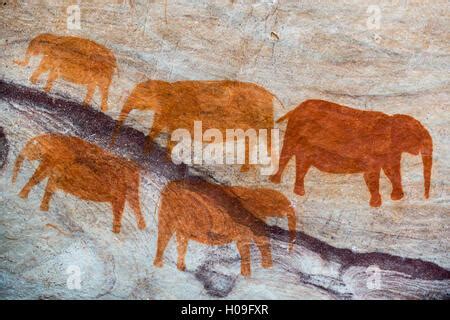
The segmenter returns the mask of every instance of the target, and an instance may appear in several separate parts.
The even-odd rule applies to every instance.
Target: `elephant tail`
[[[114,72],[119,79],[120,77],[120,71],[118,66],[116,62],[115,63],[114,68]]]
[[[278,97],[277,95],[273,94],[272,95],[273,99],[274,98],[279,102],[283,109],[285,109],[285,105],[283,103]]]
[[[287,113],[276,121],[276,123],[280,123],[286,120],[290,117],[292,113],[292,112],[296,109],[292,110]]]
[[[423,145],[422,148],[421,152],[423,163],[424,186],[424,195],[427,200],[429,198],[431,179],[432,164],[433,160],[432,158],[433,150],[433,146],[432,139],[428,131],[424,131]]]
[[[288,248],[289,252],[292,252],[293,247],[296,241],[297,232],[296,227],[297,222],[296,213],[293,207],[291,206],[286,213],[288,221],[289,237],[289,246]]]

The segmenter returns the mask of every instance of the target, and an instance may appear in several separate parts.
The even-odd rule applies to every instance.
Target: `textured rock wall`
[[[1,38],[0,126],[6,139],[0,136],[1,150],[0,160],[5,163],[0,180],[0,298],[135,298],[139,299],[228,298],[308,299],[387,298],[449,298],[449,157],[448,136],[449,120],[449,9],[447,1],[343,1],[162,1],[80,1],[80,30],[67,29],[67,8],[76,1],[7,1],[0,10]],[[378,208],[369,207],[369,193],[361,174],[333,175],[311,168],[305,179],[306,196],[293,194],[295,165],[290,163],[278,186],[254,170],[242,174],[237,166],[180,168],[165,160],[164,149],[155,148],[149,157],[142,153],[144,137],[152,123],[151,112],[132,112],[116,145],[112,149],[109,144],[114,122],[134,85],[146,79],[156,79],[169,81],[230,79],[256,83],[275,93],[282,103],[274,105],[276,119],[306,99],[319,98],[365,110],[376,110],[391,114],[401,113],[415,117],[430,131],[434,146],[434,161],[430,199],[424,200],[421,158],[405,154],[402,159],[402,177],[406,197],[398,202],[390,200],[391,185],[383,174],[380,181],[383,204]],[[298,243],[291,254],[287,253],[286,219],[271,219],[273,268],[263,270],[258,249],[252,247],[252,276],[247,278],[240,275],[240,259],[235,244],[215,247],[189,242],[185,273],[176,269],[176,241],[169,242],[163,268],[155,268],[152,263],[155,255],[158,223],[156,213],[160,191],[168,180],[192,175],[229,185],[271,188],[280,191],[292,201],[298,217]],[[38,164],[26,161],[16,184],[10,184],[15,158],[29,139],[46,131],[78,136],[137,162],[142,169],[141,204],[148,227],[143,231],[138,230],[130,207],[125,208],[122,233],[111,233],[111,209],[109,204],[82,200],[63,192],[55,192],[48,213],[38,210],[46,183],[34,187],[26,201],[17,195]],[[81,105],[87,88],[58,78],[49,94],[43,92],[47,74],[34,85],[28,80],[40,61],[33,57],[29,66],[23,69],[12,61],[23,58],[32,37],[48,32],[91,39],[114,51],[118,66],[110,88],[108,112],[100,113],[100,94],[96,92],[91,109]],[[69,284],[79,270],[81,282],[79,290]]]

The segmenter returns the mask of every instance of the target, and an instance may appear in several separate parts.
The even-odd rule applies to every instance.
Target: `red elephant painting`
[[[423,163],[425,198],[429,198],[432,163],[433,144],[431,136],[425,127],[418,121],[410,116],[398,114],[394,115],[388,115],[381,112],[359,110],[322,100],[307,100],[281,118],[276,122],[288,121],[279,163],[279,169],[271,178],[272,182],[277,183],[281,182],[281,176],[289,160],[295,155],[296,161],[296,178],[294,192],[299,195],[304,195],[304,178],[311,165],[324,172],[340,174],[363,173],[365,182],[371,194],[370,205],[378,208],[382,202],[379,190],[379,180],[382,169],[392,184],[391,198],[396,201],[404,197],[401,180],[401,155],[405,152],[415,155],[421,154]]]
[[[241,274],[248,277],[251,273],[251,243],[255,242],[261,254],[263,268],[268,268],[272,266],[272,258],[269,235],[259,222],[264,221],[271,217],[287,217],[288,221],[290,236],[289,250],[292,250],[296,237],[296,215],[290,201],[278,191],[260,188],[254,189],[235,186],[224,186],[200,180],[190,179],[192,180],[179,180],[170,182],[161,193],[161,201],[158,213],[158,231],[157,250],[154,262],[155,267],[163,267],[163,255],[170,240],[175,234],[178,253],[177,268],[185,271],[185,258],[189,241],[193,240],[199,243],[210,245],[223,245],[235,242],[241,258]],[[245,215],[242,209],[248,210],[249,215]]]
[[[15,182],[24,160],[35,161],[40,161],[39,166],[18,195],[26,200],[32,188],[47,178],[46,188],[41,204],[41,210],[48,211],[51,198],[57,190],[61,190],[85,200],[99,202],[107,202],[111,203],[113,214],[113,233],[119,233],[121,229],[121,224],[125,203],[129,204],[134,211],[139,229],[144,229],[146,225],[140,206],[139,193],[140,175],[139,168],[134,162],[112,154],[96,145],[73,136],[66,136],[59,134],[45,134],[33,138],[24,147],[17,158],[14,168],[12,181]]]

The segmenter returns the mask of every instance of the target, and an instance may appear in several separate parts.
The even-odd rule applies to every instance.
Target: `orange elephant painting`
[[[401,180],[401,155],[405,152],[415,155],[422,154],[425,196],[429,198],[432,163],[433,144],[431,136],[425,127],[418,121],[410,116],[398,114],[390,115],[373,111],[363,111],[320,100],[307,100],[281,118],[276,122],[288,121],[279,163],[279,169],[271,178],[272,182],[279,183],[283,172],[289,160],[295,155],[296,161],[296,178],[294,192],[299,195],[304,195],[304,178],[310,167],[314,166],[321,171],[338,174],[363,173],[364,179],[371,194],[370,205],[378,208],[382,202],[379,190],[380,173],[382,169],[392,184],[391,199],[398,200],[404,197]]]
[[[253,129],[257,131],[264,128],[270,132],[274,125],[273,109],[274,95],[262,87],[256,84],[229,80],[215,81],[183,81],[171,82],[151,80],[136,85],[123,107],[119,117],[113,139],[113,143],[124,121],[132,110],[146,111],[154,110],[153,124],[147,140],[152,142],[161,132],[170,133],[176,129],[187,129],[193,136],[194,121],[202,121],[203,130],[212,129],[219,129],[225,137],[225,129]],[[245,161],[242,171],[247,171],[249,167],[249,142],[247,138]],[[172,146],[170,142],[167,147],[169,156],[171,154]],[[268,139],[268,150],[270,150],[270,139]]]
[[[279,192],[267,189],[252,189],[241,187],[228,187],[210,183],[203,180],[193,181],[172,181],[162,190],[160,206],[158,213],[158,231],[157,250],[154,265],[159,267],[163,266],[163,257],[166,246],[175,233],[176,237],[178,256],[177,267],[181,270],[185,270],[185,257],[189,240],[209,245],[224,245],[235,241],[241,258],[241,274],[247,276],[251,274],[250,259],[250,245],[254,240],[262,256],[262,267],[267,268],[272,266],[272,260],[270,242],[266,230],[262,229],[261,222],[270,217],[281,217],[285,216],[288,218],[291,241],[289,246],[291,250],[296,236],[296,216],[289,200]],[[251,216],[246,216],[239,208],[241,205]]]
[[[20,197],[26,199],[31,189],[46,178],[48,179],[40,209],[48,212],[51,198],[54,192],[59,189],[85,200],[100,202],[111,202],[113,214],[113,232],[119,233],[121,228],[121,221],[126,200],[135,213],[139,229],[145,229],[145,222],[141,210],[139,196],[140,174],[137,165],[130,161],[111,154],[99,147],[76,137],[53,134],[46,134],[34,138],[29,141],[20,153],[16,161],[12,179],[14,183],[24,160],[34,161],[39,160],[40,164],[32,176],[20,192]]]
[[[41,62],[30,78],[30,81],[35,85],[41,75],[48,72],[47,82],[44,90],[48,93],[51,89],[55,80],[61,78],[70,82],[87,86],[87,93],[85,97],[84,104],[89,105],[98,86],[101,93],[101,109],[104,113],[108,108],[108,99],[109,89],[113,75],[117,66],[114,54],[107,48],[91,40],[73,36],[59,36],[51,34],[41,34],[31,40],[27,49],[24,61],[16,61],[17,65],[24,66],[28,65],[32,56],[43,55]]]

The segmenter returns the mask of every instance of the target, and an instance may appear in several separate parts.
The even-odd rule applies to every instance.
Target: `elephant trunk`
[[[14,62],[18,65],[24,67],[28,65],[31,57],[33,54],[33,48],[32,50],[33,43],[29,43],[31,44],[28,46],[26,54],[24,60],[20,61],[21,60],[15,60]]]
[[[424,141],[421,152],[423,164],[424,186],[424,194],[425,198],[429,198],[430,187],[431,181],[432,159],[432,151],[433,153],[432,145],[432,141],[431,136],[430,136],[427,131]]]
[[[19,172],[23,162],[25,158],[24,153],[23,151],[22,151],[17,158],[15,164],[13,171],[12,182],[15,183]]]
[[[289,252],[291,252],[293,248],[293,246],[296,241],[296,237],[297,233],[296,228],[296,215],[295,210],[291,207],[290,207],[287,213],[288,225],[289,233],[290,235],[289,240]]]

